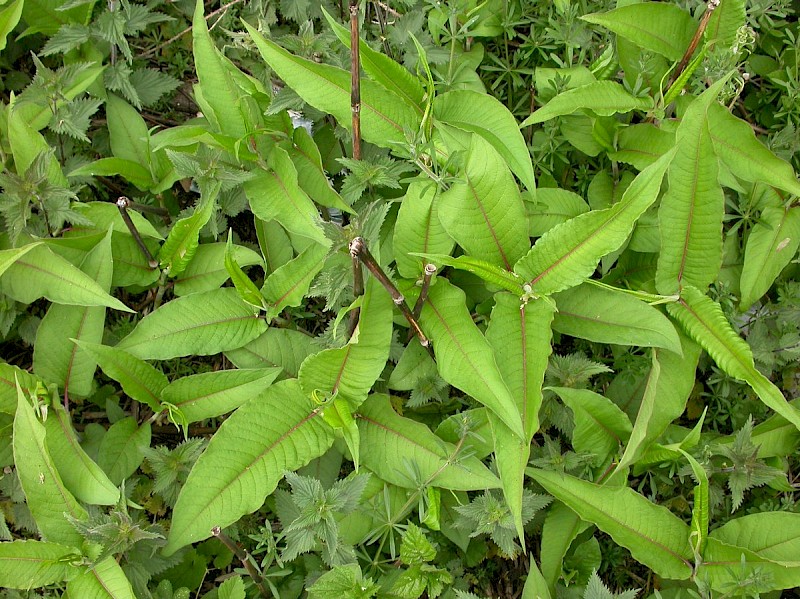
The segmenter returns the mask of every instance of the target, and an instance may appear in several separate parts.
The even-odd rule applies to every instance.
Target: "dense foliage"
[[[0,386],[0,598],[161,599],[494,597],[759,597],[800,586],[800,512],[795,498],[800,438],[800,285],[797,281],[800,238],[800,62],[797,0],[664,1],[403,0],[391,1],[234,0],[219,7],[190,1],[0,0],[0,335],[3,339]]]

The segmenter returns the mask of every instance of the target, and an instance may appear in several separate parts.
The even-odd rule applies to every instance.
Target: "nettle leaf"
[[[780,273],[791,261],[800,246],[800,208],[766,206],[762,211],[759,219],[751,230],[747,241],[740,283],[741,294],[740,309],[743,310],[750,306],[767,292]]]
[[[453,184],[438,200],[438,216],[447,233],[469,254],[474,255],[510,270],[512,265],[529,250],[527,215],[517,186],[501,155],[486,141],[478,135],[473,135],[465,164],[464,181]]]
[[[630,488],[608,488],[564,474],[534,469],[528,472],[547,492],[564,503],[579,515],[582,520],[596,524],[602,530],[611,536],[616,543],[629,549],[634,558],[661,577],[682,580],[688,579],[692,574],[693,557],[689,543],[689,526],[664,507],[656,505]]]
[[[313,243],[296,257],[277,269],[267,277],[261,292],[269,305],[267,311],[267,319],[271,320],[287,307],[299,306],[306,295],[314,278],[323,269],[328,253],[328,247]]]
[[[324,350],[307,358],[300,367],[299,382],[304,392],[309,396],[321,396],[325,398],[341,396],[354,408],[362,403],[385,367],[389,354],[392,331],[392,302],[390,297],[380,285],[375,278],[369,278],[362,301],[359,322],[356,331],[348,344],[344,347]]]
[[[388,396],[376,394],[367,398],[358,410],[358,426],[360,434],[362,464],[386,482],[406,488],[416,489],[423,483],[437,487],[454,490],[475,490],[499,487],[499,480],[475,457],[464,458],[459,456],[455,445],[445,442],[432,433],[425,425],[400,416],[392,409]]]
[[[108,377],[118,382],[127,396],[148,406],[156,413],[161,410],[160,399],[160,393],[168,384],[167,377],[158,369],[132,355],[132,354],[117,347],[111,347],[89,342],[85,340],[75,340],[75,344],[90,355]]]
[[[71,563],[78,557],[78,550],[74,547],[48,542],[33,540],[15,540],[17,541],[0,543],[0,587],[8,589],[18,589],[23,590],[42,587],[69,579],[78,574],[80,570]]]
[[[103,102],[103,100],[94,98],[81,98],[58,106],[54,115],[50,123],[50,127],[53,132],[66,134],[82,141],[88,142],[90,141],[86,133],[91,123],[91,118]]]
[[[80,548],[83,538],[64,515],[65,513],[77,520],[87,519],[87,513],[66,487],[53,462],[45,440],[46,434],[44,425],[39,421],[31,405],[21,389],[17,387],[18,402],[13,428],[13,448],[16,471],[27,501],[27,505],[42,535],[43,540]]]
[[[209,355],[238,348],[253,340],[266,330],[266,324],[254,313],[252,308],[243,302],[234,288],[224,288],[175,299],[163,305],[140,321],[134,330],[117,345],[117,349],[122,349],[141,359],[164,359],[195,354],[200,355]]]
[[[274,490],[286,470],[295,470],[326,452],[333,442],[333,431],[316,415],[320,408],[301,388],[297,380],[286,380],[272,386],[255,401],[247,402],[222,424],[193,468],[175,506],[168,542],[163,552],[169,556],[182,546],[210,537],[214,526],[225,527],[261,507],[265,497]]]
[[[350,101],[350,73],[342,69],[313,62],[293,55],[264,37],[245,21],[244,25],[265,61],[276,74],[305,101],[320,111],[333,115],[341,125],[349,129],[352,121]],[[382,147],[391,147],[395,143],[406,144],[405,130],[418,131],[421,120],[418,107],[397,99],[401,97],[370,80],[361,80],[361,132],[364,140]]]
[[[714,360],[726,373],[735,378],[746,382],[752,387],[763,403],[800,429],[800,410],[787,402],[780,389],[755,368],[750,347],[736,332],[726,318],[720,306],[696,288],[686,287],[682,292],[679,302],[667,306],[669,313],[683,326],[686,331]]]
[[[676,61],[680,59],[688,46],[696,29],[696,24],[689,13],[674,4],[655,2],[645,2],[638,4],[625,6],[603,13],[596,13],[582,16],[581,19],[602,26],[641,47],[661,55],[672,61]]]
[[[174,292],[176,296],[183,296],[211,290],[218,288],[230,278],[229,274],[225,266],[226,244],[220,242],[216,243],[204,243],[199,246],[191,260],[175,281]],[[263,260],[259,254],[246,246],[234,245],[232,249],[232,256],[240,266],[258,265],[263,267]]]
[[[560,292],[554,296],[558,308],[553,321],[553,329],[564,334],[596,342],[645,347],[661,347],[680,354],[681,345],[674,326],[662,312],[644,302],[622,291],[615,291],[589,284],[582,284],[577,287]]]
[[[524,277],[530,284],[534,293],[545,295],[557,292],[577,285],[593,273],[602,257],[617,250],[628,238],[636,221],[656,199],[660,190],[662,178],[674,154],[674,149],[660,158],[636,177],[624,194],[621,200],[609,208],[583,214],[551,229],[541,237],[527,255],[520,259],[514,267],[514,271]]]
[[[0,291],[18,301],[28,304],[42,297],[58,304],[85,306],[104,306],[127,312],[134,312],[121,302],[107,293],[96,281],[63,258],[57,255],[45,245],[38,245],[29,251],[19,254],[0,279]]]
[[[454,243],[439,220],[438,213],[440,196],[438,187],[430,181],[414,181],[408,187],[399,209],[393,235],[393,246],[398,271],[401,276],[408,278],[417,278],[423,273],[425,261],[415,256],[415,253],[427,253],[449,255],[454,247]]]
[[[150,446],[151,436],[151,426],[149,422],[145,422],[140,426],[133,417],[126,417],[116,422],[110,427],[101,440],[97,456],[97,462],[115,485],[119,485],[136,471],[144,459],[144,451]]]
[[[492,146],[501,156],[511,170],[529,191],[535,192],[535,179],[529,151],[516,120],[509,110],[493,96],[470,90],[456,90],[435,96],[432,106],[434,116],[437,120],[478,135]]]
[[[717,82],[691,103],[679,125],[676,135],[676,153],[668,172],[669,189],[662,199],[659,210],[659,226],[661,244],[656,275],[656,289],[664,295],[676,293],[686,284],[702,289],[715,280],[722,263],[722,221],[724,213],[724,196],[718,180],[718,163],[712,145],[706,113],[728,78]]]
[[[148,107],[154,105],[162,96],[175,90],[181,85],[181,81],[164,72],[149,68],[142,68],[134,71],[130,77],[130,81],[136,91],[143,106]]]
[[[258,369],[244,369],[217,371],[182,377],[172,382],[161,391],[161,400],[169,403],[179,409],[188,422],[194,422],[223,415],[237,408],[251,399],[258,396],[269,387],[282,370],[277,367]]]
[[[565,91],[552,99],[544,106],[533,113],[521,123],[520,128],[543,122],[555,117],[573,114],[580,110],[588,110],[599,116],[608,116],[618,113],[624,113],[636,110],[649,111],[653,106],[653,99],[648,96],[637,97],[628,92],[621,84],[611,81],[598,81],[583,86]]]
[[[68,582],[67,587],[67,593],[69,597],[79,597],[89,599],[136,599],[130,583],[121,567],[113,557],[108,557],[98,564],[91,568],[86,568],[84,572]]]
[[[499,370],[492,347],[474,323],[466,306],[464,291],[450,284],[446,279],[439,278],[431,288],[420,318],[420,324],[432,342],[440,376],[452,385],[470,395],[497,415],[520,440],[525,438],[520,412]]]
[[[105,307],[68,306],[56,304],[51,306],[37,329],[37,336],[34,348],[33,364],[35,373],[46,381],[57,383],[67,398],[71,392],[75,396],[87,396],[91,394],[96,363],[93,358],[68,340],[77,339],[100,344],[103,335],[105,318]],[[113,266],[111,243],[111,236],[109,232],[102,242],[89,252],[81,265],[83,272],[94,280],[107,293],[110,289],[112,280]]]

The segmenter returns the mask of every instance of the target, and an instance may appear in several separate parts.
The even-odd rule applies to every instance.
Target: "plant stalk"
[[[707,27],[711,16],[714,10],[719,6],[720,0],[709,0],[707,4],[706,9],[703,15],[696,31],[686,51],[680,61],[668,84],[666,89],[669,89],[680,76],[686,68],[699,43],[702,36]]]
[[[117,199],[116,204],[125,223],[131,234],[148,262],[149,267],[153,269],[157,268],[159,263],[153,256],[143,241],[141,236],[127,211],[132,203],[126,196],[121,196]]]
[[[352,154],[354,159],[361,160],[361,142],[360,119],[361,102],[360,93],[360,58],[358,16],[359,11],[358,0],[350,0],[349,12],[350,16],[351,48],[351,101],[352,123]]]
[[[420,293],[415,303],[412,313],[416,319],[419,319],[421,314],[422,309],[427,298],[431,280],[437,269],[434,264],[429,263],[424,266],[424,274]]]
[[[240,546],[222,532],[219,526],[214,526],[211,531],[213,536],[217,537],[242,563],[262,596],[268,598],[274,596],[265,588],[263,578],[260,572],[252,560],[248,551]]]

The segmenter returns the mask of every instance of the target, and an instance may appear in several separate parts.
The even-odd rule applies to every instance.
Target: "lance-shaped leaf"
[[[319,148],[304,127],[299,127],[294,130],[293,137],[293,145],[288,151],[298,174],[298,184],[309,196],[317,204],[349,213],[353,213],[353,209],[349,207],[333,187],[323,167]]]
[[[121,567],[113,557],[108,557],[92,568],[86,568],[84,572],[68,582],[67,587],[67,596],[71,598],[92,599],[132,599],[136,598],[130,583]]]
[[[541,237],[530,251],[515,265],[514,270],[529,282],[535,293],[544,295],[554,293],[577,285],[593,273],[602,257],[618,249],[628,238],[636,221],[657,198],[663,176],[674,154],[674,149],[660,158],[636,177],[624,194],[621,200],[607,209],[585,213],[554,228]]]
[[[696,29],[696,24],[689,13],[674,4],[655,2],[645,2],[625,6],[603,13],[596,13],[582,16],[581,19],[601,26],[632,42],[638,46],[661,55],[672,61],[679,60],[687,48]]]
[[[319,408],[302,390],[297,380],[286,380],[272,386],[255,401],[247,402],[223,423],[191,471],[176,503],[167,546],[163,551],[167,556],[183,546],[209,537],[213,526],[225,527],[261,507],[266,496],[272,493],[286,470],[295,470],[324,453],[333,443],[333,431],[316,415]]]
[[[446,442],[436,436],[424,425],[400,416],[392,409],[388,396],[375,394],[369,397],[358,410],[358,424],[361,441],[361,463],[387,482],[406,488],[418,488],[421,482],[437,487],[454,490],[475,490],[499,487],[499,481],[476,457],[460,457],[454,445]]]
[[[753,514],[731,520],[713,531],[710,536],[720,541],[734,546],[745,547],[764,558],[777,562],[793,562],[795,567],[799,566],[798,561],[800,554],[800,514],[777,511]]]
[[[41,242],[35,242],[23,246],[19,248],[8,249],[0,251],[0,276],[18,259],[33,249],[41,244]]]
[[[244,189],[254,216],[266,221],[275,220],[292,233],[312,239],[318,243],[327,246],[329,242],[322,231],[318,212],[312,201],[298,183],[298,173],[287,152],[279,147],[274,147],[271,152],[270,159],[272,169],[268,171],[258,170],[253,177],[244,183]]]
[[[750,124],[734,116],[723,106],[715,103],[711,105],[708,111],[708,118],[711,135],[716,153],[722,163],[739,178],[751,182],[760,182],[776,187],[794,195],[800,196],[800,182],[790,164],[779,158],[758,140]]]
[[[519,127],[524,127],[545,121],[558,116],[568,115],[584,109],[589,110],[599,116],[605,116],[637,110],[647,111],[652,108],[653,102],[649,96],[638,97],[625,90],[623,86],[613,81],[598,81],[580,87],[568,90],[556,96],[543,107],[537,110],[521,123]]]
[[[160,412],[160,393],[168,384],[168,380],[162,371],[137,358],[130,353],[121,349],[81,340],[75,340],[76,345],[89,354],[108,377],[120,383],[123,390],[129,397],[147,405],[155,412]]]
[[[422,257],[433,263],[447,266],[473,273],[491,285],[497,286],[510,292],[520,298],[524,293],[521,277],[515,273],[511,272],[480,259],[463,255],[454,258],[448,255],[434,254],[421,254],[414,254]]]
[[[167,269],[170,276],[176,276],[182,273],[194,256],[199,244],[199,233],[202,228],[210,219],[214,211],[216,197],[220,188],[216,183],[209,194],[201,198],[200,202],[191,216],[178,220],[172,227],[167,239],[161,248],[159,255],[160,264],[163,269]]]
[[[119,500],[119,491],[103,471],[86,453],[80,445],[73,429],[69,415],[62,406],[57,404],[50,407],[49,415],[45,423],[47,447],[55,465],[66,487],[79,500],[95,505],[113,505]]]
[[[586,284],[563,291],[554,296],[558,308],[553,321],[553,329],[561,333],[595,342],[646,347],[661,347],[677,353],[681,353],[681,345],[674,325],[659,310],[636,298],[621,291],[617,291]]]
[[[135,162],[114,157],[104,158],[80,166],[68,172],[67,176],[70,178],[84,176],[114,176],[119,175],[134,185],[141,190],[145,191],[153,186],[153,177],[148,169]]]
[[[713,536],[709,536],[696,576],[700,579],[708,582],[710,588],[722,591],[740,583],[743,577],[753,581],[751,588],[758,593],[767,593],[771,591],[797,588],[800,584],[800,568],[797,561],[776,561],[766,558],[746,546],[734,545],[722,541]]]
[[[663,434],[669,424],[683,413],[688,399],[694,385],[697,366],[700,354],[700,346],[693,342],[684,335],[680,333],[681,353],[676,353],[659,349],[652,350],[652,364],[644,393],[631,434],[623,455],[617,467],[617,471],[621,471],[634,462]]]
[[[332,115],[346,128],[351,127],[350,73],[342,69],[310,61],[291,54],[273,42],[266,39],[245,21],[245,26],[265,61],[276,74],[305,101],[319,110]],[[393,143],[406,144],[405,130],[418,131],[421,118],[417,108],[398,100],[398,96],[377,83],[367,80],[361,80],[361,132],[364,140],[382,147],[391,147]]]
[[[689,526],[665,508],[654,504],[630,488],[608,488],[567,475],[535,469],[528,472],[549,493],[567,505],[585,521],[593,523],[612,537],[616,543],[629,549],[633,557],[662,577],[682,580],[691,577],[693,559],[689,541]]]
[[[518,438],[526,439],[522,423],[520,411],[499,370],[492,347],[474,323],[466,306],[464,292],[441,277],[430,289],[428,299],[423,308],[420,321],[423,329],[433,343],[439,373],[446,381],[474,398],[495,413]]]
[[[726,318],[720,306],[694,287],[685,287],[679,302],[667,306],[669,312],[684,328],[689,335],[712,357],[722,370],[736,379],[747,382],[751,386],[763,403],[800,429],[800,410],[788,403],[780,390],[755,368],[752,354],[749,346],[734,330]]]
[[[57,383],[67,397],[71,394],[84,397],[90,395],[96,363],[91,356],[69,341],[73,338],[99,344],[102,340],[105,318],[105,307],[70,306],[53,304],[38,327],[33,360],[34,370],[38,376],[47,381]],[[112,280],[113,266],[110,231],[103,241],[89,252],[81,265],[81,269],[99,285],[107,293],[110,289]]]
[[[38,378],[23,370],[16,366],[11,365],[4,362],[0,362],[0,412],[12,415],[16,413],[16,409],[18,401],[17,392],[17,383],[25,391],[33,392],[41,382]]]
[[[144,457],[144,450],[150,446],[151,436],[151,426],[149,422],[145,422],[140,426],[133,417],[127,417],[114,423],[105,434],[101,441],[97,457],[97,462],[103,469],[114,484],[119,485],[136,471],[143,461]]]
[[[626,127],[619,132],[617,151],[608,154],[611,159],[631,164],[640,171],[644,169],[673,147],[675,142],[675,131],[666,131],[648,123],[640,123]]]
[[[53,303],[86,306],[104,306],[127,312],[133,311],[103,290],[102,286],[82,271],[52,251],[45,245],[36,245],[32,249],[17,257],[0,279],[0,291],[18,301],[29,304],[43,296]]]
[[[79,568],[70,563],[79,556],[79,551],[74,547],[36,540],[15,540],[17,541],[0,543],[0,587],[8,589],[19,589],[23,590],[42,587],[63,581],[75,576],[80,572]]]
[[[257,337],[266,330],[266,324],[254,314],[252,308],[240,300],[235,288],[222,288],[173,300],[163,305],[140,321],[134,330],[117,345],[117,349],[122,349],[141,359],[166,359],[193,354],[209,355],[240,347]]]
[[[232,229],[229,229],[224,261],[226,270],[230,276],[239,295],[242,300],[257,309],[264,308],[264,299],[259,289],[244,272],[235,259],[232,241]]]
[[[147,174],[152,184],[151,165],[151,153],[149,147],[149,133],[146,123],[138,111],[119,96],[109,93],[105,105],[109,135],[109,141],[113,155],[118,159],[139,165]]]
[[[18,23],[23,11],[24,4],[24,0],[15,0],[0,11],[0,51],[5,50],[8,35],[12,32]]]
[[[516,435],[492,412],[488,412],[488,418],[491,428],[495,459],[495,464],[501,481],[504,497],[513,518],[515,529],[523,548],[525,547],[524,524],[522,517],[522,511],[524,484],[524,474],[530,458],[530,442],[523,441]]]
[[[375,278],[370,278],[362,301],[359,324],[355,333],[348,344],[344,347],[324,350],[307,358],[300,367],[299,380],[303,391],[309,396],[320,396],[324,399],[340,395],[348,401],[353,409],[364,400],[386,364],[388,358],[392,329],[392,302],[390,297],[380,285]]]
[[[306,248],[301,254],[277,269],[267,277],[262,290],[263,296],[268,303],[267,318],[271,320],[281,312],[286,306],[299,306],[308,291],[313,279],[323,269],[329,248],[315,243]]]
[[[174,290],[175,295],[180,296],[212,290],[220,287],[230,276],[225,266],[226,243],[204,243],[198,247],[192,259],[175,281]],[[234,245],[232,249],[232,255],[238,265],[242,266],[257,265],[263,266],[264,262],[258,253],[244,246]]]
[[[661,242],[656,278],[656,289],[664,295],[676,293],[686,284],[702,289],[706,287],[717,277],[722,261],[722,220],[724,212],[724,196],[718,180],[718,164],[711,141],[706,114],[726,79],[716,83],[690,104],[677,130],[676,137],[677,152],[668,171],[669,189],[662,199],[659,210],[659,227]]]
[[[744,310],[765,294],[780,273],[789,263],[796,254],[800,243],[800,207],[786,208],[768,206],[763,209],[759,220],[753,227],[748,238],[740,282],[741,296],[740,309]]]
[[[302,363],[314,350],[313,337],[306,333],[300,331],[271,327],[264,333],[249,343],[235,350],[225,352],[226,357],[238,368],[245,369],[259,369],[277,366],[283,370],[283,376],[296,378]]]
[[[708,534],[709,520],[709,485],[708,476],[704,468],[690,454],[680,447],[676,448],[686,458],[690,465],[696,482],[693,500],[690,539],[694,552],[698,555],[702,555]]]
[[[438,120],[478,135],[486,141],[500,154],[511,170],[531,193],[535,190],[535,179],[529,151],[515,118],[505,106],[491,95],[465,89],[452,91],[435,96],[432,106],[434,117]]]
[[[438,216],[447,233],[468,253],[510,270],[512,266],[530,247],[528,236],[527,214],[517,186],[501,155],[486,141],[478,135],[472,135],[469,152],[467,156],[463,181],[455,184],[439,198]]]
[[[437,186],[430,181],[415,181],[410,184],[400,205],[394,230],[393,245],[398,272],[405,278],[417,278],[423,273],[424,261],[413,254],[419,253],[442,254],[449,255],[454,247],[454,242],[446,232],[439,219],[438,214],[439,195]]]
[[[560,501],[555,501],[547,512],[542,529],[541,556],[541,571],[550,589],[555,589],[555,585],[561,576],[565,556],[575,538],[589,528],[590,524],[580,519],[576,513]]]
[[[187,422],[193,422],[226,414],[260,394],[269,387],[281,371],[277,366],[272,368],[216,371],[183,377],[174,381],[161,391],[161,400],[169,403],[180,409]]]
[[[14,461],[19,479],[27,501],[27,505],[42,535],[43,540],[77,547],[81,547],[82,539],[80,534],[64,516],[65,513],[78,520],[87,519],[87,513],[65,486],[53,462],[45,440],[45,427],[37,418],[32,407],[20,388],[17,388],[18,401],[13,430],[13,441]]]

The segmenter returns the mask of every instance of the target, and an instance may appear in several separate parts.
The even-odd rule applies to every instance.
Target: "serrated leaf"
[[[191,260],[183,271],[176,279],[174,289],[175,295],[181,296],[208,291],[218,288],[229,279],[229,274],[224,264],[226,248],[226,243],[202,243],[198,248]],[[258,265],[263,267],[263,260],[256,252],[244,246],[235,245],[232,249],[233,256],[240,266]]]
[[[87,306],[104,306],[127,312],[134,312],[121,302],[107,293],[97,282],[67,261],[54,253],[46,245],[38,245],[23,255],[18,256],[5,272],[0,280],[2,292],[16,300],[28,304],[42,297],[59,304]]]
[[[121,567],[113,557],[109,557],[92,568],[86,568],[83,573],[69,581],[67,585],[67,594],[70,598],[93,599],[132,599],[136,598],[130,583]]]
[[[262,506],[265,497],[273,491],[286,470],[294,470],[326,452],[333,442],[333,431],[317,417],[318,407],[302,390],[297,380],[287,380],[272,386],[258,400],[246,403],[223,423],[191,471],[175,506],[168,542],[163,552],[168,555],[184,545],[210,537],[213,526],[225,527]]]
[[[187,422],[194,422],[223,415],[237,408],[251,399],[258,396],[269,387],[281,371],[277,366],[272,368],[227,370],[197,374],[179,378],[164,388],[161,393],[161,400],[169,403],[180,409]]]
[[[514,267],[515,271],[529,281],[534,293],[546,295],[575,286],[591,275],[602,257],[617,250],[629,236],[636,221],[657,198],[663,176],[674,154],[672,150],[644,170],[634,179],[619,202],[604,210],[593,211],[581,215],[555,227],[541,237],[527,255],[520,259]]]
[[[93,357],[96,362],[108,377],[120,383],[123,390],[129,397],[147,405],[156,413],[161,410],[160,401],[160,393],[168,384],[167,377],[161,371],[118,347],[111,347],[89,342],[84,340],[75,340],[76,345]]]
[[[16,471],[27,501],[27,505],[42,535],[43,540],[76,547],[81,547],[82,537],[64,516],[65,513],[77,520],[87,519],[87,513],[65,486],[53,462],[45,441],[46,434],[44,425],[37,419],[33,409],[21,389],[17,387],[18,402],[13,429],[13,446]]]
[[[299,306],[307,293],[314,278],[324,266],[328,252],[328,247],[313,243],[296,257],[277,269],[268,276],[261,292],[268,305],[267,312],[267,318],[271,320],[287,307]]]
[[[358,410],[358,424],[361,441],[361,460],[363,465],[387,482],[406,488],[417,488],[418,484],[425,481],[437,487],[454,490],[474,490],[499,487],[499,480],[476,458],[460,458],[456,456],[455,446],[436,437],[426,426],[396,414],[390,404],[388,396],[376,394],[368,397]],[[421,480],[415,482],[410,469],[416,472]]]
[[[266,330],[266,324],[254,314],[252,308],[240,300],[235,289],[224,288],[175,299],[163,305],[140,321],[134,330],[117,345],[117,349],[122,349],[141,359],[166,359],[193,354],[208,355],[241,347],[258,336]]]
[[[79,569],[70,563],[78,556],[77,548],[59,544],[33,540],[15,540],[17,541],[0,543],[0,587],[8,589],[18,589],[23,590],[42,587],[69,579],[78,573]]]
[[[689,335],[712,357],[719,367],[732,377],[746,382],[752,387],[763,403],[800,429],[800,411],[789,403],[778,388],[755,368],[752,353],[749,346],[734,330],[725,317],[720,306],[694,287],[685,287],[678,303],[667,305],[669,312],[684,328]]]
[[[597,81],[578,88],[568,90],[556,96],[543,107],[537,110],[521,123],[520,128],[546,121],[554,117],[573,114],[581,110],[588,110],[599,116],[608,116],[618,113],[624,113],[636,110],[646,111],[651,109],[653,105],[652,98],[632,96],[621,84],[611,81]]]
[[[497,415],[520,440],[525,438],[521,417],[514,400],[497,366],[493,350],[486,339],[473,322],[465,303],[465,293],[460,289],[453,286],[445,279],[439,278],[431,288],[420,318],[420,324],[433,344],[439,374],[449,383],[470,395]]]
[[[689,527],[665,508],[654,504],[630,488],[607,488],[563,474],[534,469],[528,472],[547,492],[566,504],[584,520],[595,524],[614,539],[616,543],[629,549],[633,557],[662,577],[681,580],[688,579],[692,574],[693,559],[689,543]]]
[[[151,426],[149,422],[145,422],[140,426],[133,417],[127,417],[114,423],[108,430],[103,437],[98,450],[97,463],[106,473],[113,484],[119,485],[136,471],[143,461],[144,457],[144,450],[150,446],[151,436]]]
[[[136,90],[143,107],[148,107],[154,104],[164,95],[171,92],[176,89],[181,85],[181,81],[164,72],[148,68],[134,70],[130,77],[130,82]]]

